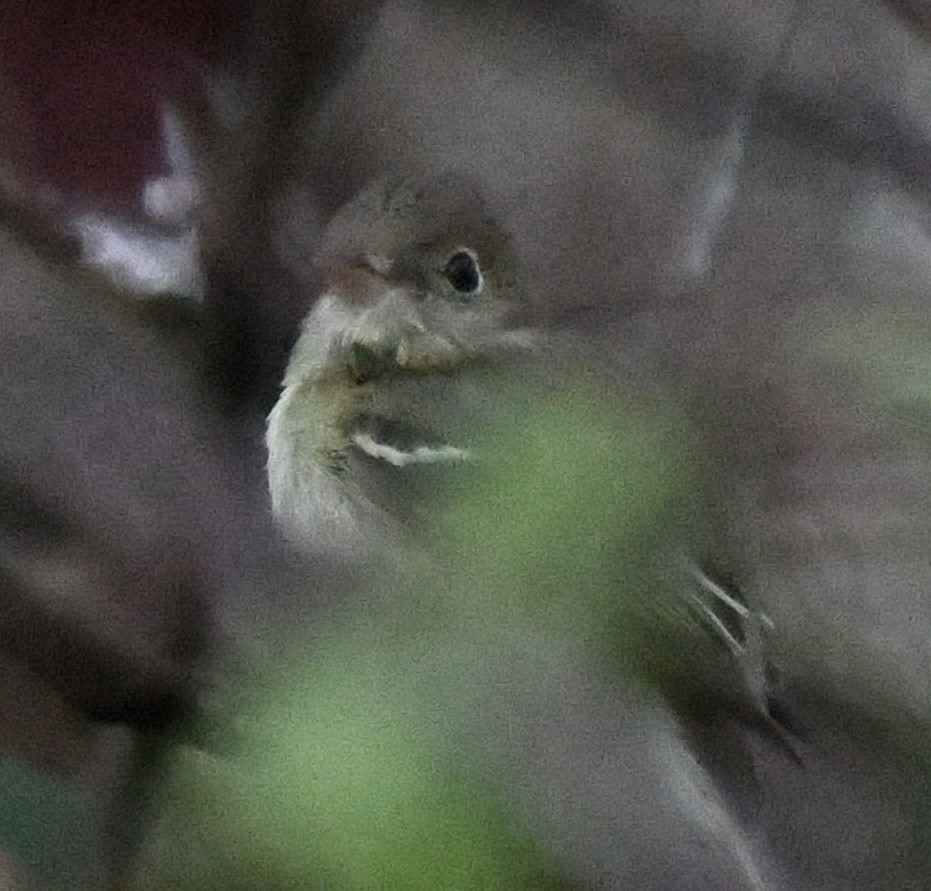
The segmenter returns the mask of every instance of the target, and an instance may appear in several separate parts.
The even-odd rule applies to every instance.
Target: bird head
[[[299,376],[325,378],[346,373],[363,380],[379,374],[399,371],[430,372],[452,367],[510,348],[523,336],[513,325],[522,307],[514,257],[507,232],[490,213],[476,185],[464,177],[449,173],[430,178],[376,181],[334,215],[316,257],[326,287],[307,319],[285,379],[286,386]]]

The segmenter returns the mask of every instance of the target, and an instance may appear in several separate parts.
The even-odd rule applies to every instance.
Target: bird
[[[444,500],[470,486],[470,469],[482,456],[479,430],[498,423],[497,402],[508,404],[508,394],[534,380],[550,392],[568,377],[604,377],[608,391],[617,383],[616,345],[611,337],[576,336],[530,324],[533,305],[522,287],[518,259],[507,229],[490,210],[479,185],[458,172],[376,179],[336,213],[325,232],[315,259],[325,281],[322,292],[305,319],[284,376],[281,392],[267,422],[268,479],[273,513],[287,538],[300,547],[331,552],[361,567],[385,559],[419,566]],[[660,549],[661,576],[675,589],[667,599],[648,603],[647,622],[675,624],[673,637],[650,628],[648,642],[680,640],[654,659],[670,696],[688,711],[693,700],[705,705],[710,697],[695,691],[709,686],[766,736],[774,736],[794,755],[782,722],[773,718],[776,700],[770,688],[762,644],[771,623],[762,612],[751,607],[737,585],[705,559],[673,540]],[[687,652],[679,683],[671,683],[667,666]]]
[[[546,429],[548,408],[590,398],[594,410],[617,411],[616,423],[623,423],[630,364],[612,334],[551,328],[537,321],[509,232],[487,205],[480,185],[456,172],[375,180],[334,215],[315,255],[325,284],[303,323],[284,375],[280,395],[267,420],[268,481],[273,515],[289,541],[309,552],[330,551],[359,569],[364,589],[378,596],[402,586],[435,592],[490,587],[481,567],[502,559],[494,534],[471,539],[444,518],[462,519],[455,507],[494,460],[515,465],[494,469],[492,486],[521,502],[513,486],[521,450],[562,437],[563,428]],[[685,534],[694,516],[663,529],[664,541],[649,533],[643,561],[628,548],[603,554],[602,567],[581,560],[564,575],[568,588],[555,597],[569,608],[617,574],[616,610],[592,633],[611,636],[623,621],[616,648],[608,641],[609,676],[614,676],[632,729],[658,699],[672,720],[659,734],[674,754],[672,770],[704,805],[675,816],[701,837],[700,851],[717,850],[741,877],[739,887],[776,887],[764,881],[745,828],[726,802],[731,785],[739,787],[758,740],[795,764],[802,763],[790,715],[774,686],[765,644],[772,623],[751,604],[719,555],[704,553],[702,537]],[[586,811],[604,852],[604,865],[614,862],[610,828]],[[560,468],[550,466],[531,485],[559,488]],[[715,775],[703,764],[720,760],[722,741],[729,764]],[[583,464],[591,458],[584,441],[567,458]],[[651,821],[670,804],[661,783]],[[630,759],[639,730],[615,754]],[[580,497],[569,513],[583,518],[589,507]],[[513,589],[489,593],[508,604]],[[687,871],[707,871],[701,855]],[[536,736],[530,748],[544,750],[549,742]],[[492,518],[490,528],[498,529],[508,509]],[[577,529],[555,531],[577,542]],[[555,629],[556,637],[572,638],[571,629]],[[544,774],[526,782],[558,782]],[[650,372],[637,378],[649,389]],[[504,607],[503,627],[513,619]],[[437,580],[446,571],[453,583]]]

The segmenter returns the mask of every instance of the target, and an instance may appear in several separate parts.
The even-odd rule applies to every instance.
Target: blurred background
[[[931,8],[919,0],[700,0],[574,0],[165,3],[6,2],[0,10],[0,690],[0,886],[12,888],[391,888],[922,889],[931,887],[931,466],[931,322]],[[610,359],[611,375],[591,389],[501,392],[497,421],[505,441],[537,443],[517,464],[479,476],[475,491],[451,504],[442,575],[361,580],[324,551],[296,554],[280,540],[268,510],[262,438],[291,344],[321,285],[312,260],[327,219],[371,177],[452,169],[474,176],[513,237],[533,324],[571,333]],[[672,527],[771,619],[767,662],[790,750],[769,743],[685,676],[705,671],[701,641],[667,633],[645,594],[643,555],[661,548]]]

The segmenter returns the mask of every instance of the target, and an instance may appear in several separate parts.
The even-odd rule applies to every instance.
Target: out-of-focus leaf
[[[483,615],[505,621],[518,619],[548,633],[588,636],[598,631],[631,593],[623,585],[645,559],[652,559],[668,530],[661,527],[690,473],[681,418],[664,406],[620,405],[581,389],[547,393],[531,389],[512,394],[483,453],[483,471],[456,509],[451,533],[441,545],[464,590],[456,593],[455,604],[470,596]]]
[[[197,864],[178,873],[176,854],[155,852],[154,875],[172,876],[152,888],[313,887],[351,891],[398,888],[427,891],[540,888],[541,877],[556,875],[551,855],[534,841],[501,789],[461,745],[466,735],[501,733],[499,716],[522,707],[521,698],[567,646],[576,653],[602,632],[625,595],[621,580],[625,565],[656,549],[658,526],[685,479],[676,418],[660,408],[630,407],[622,411],[582,390],[548,394],[523,387],[502,395],[484,441],[474,487],[449,510],[433,569],[380,579],[301,654],[292,654],[257,691],[237,728],[246,742],[231,765],[193,758],[180,772],[172,792],[180,819],[170,820],[174,831],[199,837]],[[492,742],[489,751],[500,751],[507,739]]]

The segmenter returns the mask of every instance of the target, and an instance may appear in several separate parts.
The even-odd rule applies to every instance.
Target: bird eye
[[[454,254],[449,260],[443,270],[443,274],[457,292],[464,295],[473,295],[482,287],[482,278],[476,257],[471,251],[463,250]]]

